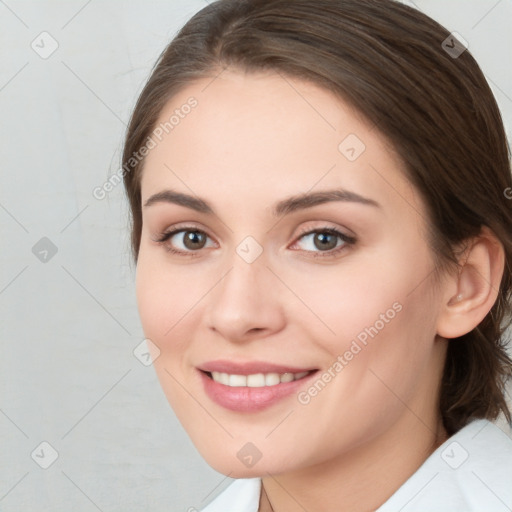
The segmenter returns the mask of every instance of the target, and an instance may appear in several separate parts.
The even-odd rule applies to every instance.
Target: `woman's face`
[[[175,413],[202,455],[213,468],[232,477],[275,474],[330,461],[382,441],[430,435],[437,424],[437,393],[446,346],[436,335],[436,320],[440,307],[439,293],[433,285],[434,262],[425,238],[427,214],[417,192],[401,172],[402,164],[375,129],[327,91],[308,83],[271,73],[247,74],[226,68],[219,76],[195,82],[173,98],[159,117],[163,126],[153,135],[141,180],[143,224],[136,280],[138,306],[145,335],[161,350],[154,364],[163,389]],[[163,242],[155,241],[172,231],[178,231]]]

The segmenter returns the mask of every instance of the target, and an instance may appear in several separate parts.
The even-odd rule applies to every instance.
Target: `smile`
[[[227,386],[234,387],[247,387],[256,388],[268,386],[274,386],[283,383],[291,382],[305,377],[310,372],[306,372],[294,373],[288,372],[280,374],[278,373],[259,373],[248,375],[241,375],[218,372],[211,372],[211,376],[214,381]]]
[[[288,397],[298,393],[307,383],[313,375],[317,373],[317,369],[308,370],[304,368],[295,368],[267,363],[256,362],[240,364],[227,361],[214,361],[197,368],[205,395],[215,403],[226,409],[238,412],[258,412],[282,401]]]

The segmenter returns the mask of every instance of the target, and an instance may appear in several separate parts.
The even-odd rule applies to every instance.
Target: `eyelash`
[[[354,245],[357,241],[355,237],[347,235],[331,227],[326,226],[324,227],[302,231],[296,239],[294,244],[304,237],[311,234],[318,233],[326,233],[338,236],[344,243],[339,247],[326,251],[304,251],[312,254],[312,257],[317,258],[326,258],[333,257],[343,250],[350,246]],[[194,226],[186,226],[173,229],[171,226],[170,230],[163,232],[158,238],[154,240],[156,243],[164,245],[164,249],[168,252],[174,254],[191,257],[198,257],[200,250],[194,251],[185,251],[177,250],[165,243],[171,238],[171,237],[180,232],[195,232],[203,234],[208,237],[208,234],[202,230],[198,229]]]

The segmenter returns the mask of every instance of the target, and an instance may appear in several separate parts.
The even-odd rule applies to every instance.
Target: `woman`
[[[490,422],[501,413],[510,421],[504,390],[512,368],[503,331],[510,322],[512,278],[512,184],[508,147],[499,111],[484,76],[465,46],[436,22],[412,8],[390,0],[222,0],[205,7],[187,23],[162,54],[137,102],[127,133],[124,152],[124,180],[131,208],[138,308],[145,334],[160,354],[153,364],[168,400],[200,453],[214,469],[237,480],[204,510],[209,511],[429,511],[506,510],[512,508],[512,442]]]

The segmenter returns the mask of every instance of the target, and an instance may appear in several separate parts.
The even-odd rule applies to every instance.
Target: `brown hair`
[[[450,38],[448,47],[441,44],[451,35],[445,28],[421,12],[393,0],[221,0],[212,3],[193,16],[161,54],[136,104],[126,135],[122,162],[128,162],[138,152],[152,132],[163,108],[174,95],[195,80],[215,75],[226,65],[249,72],[267,70],[313,82],[331,91],[357,109],[366,119],[375,124],[406,165],[408,177],[426,203],[430,226],[429,242],[440,268],[457,268],[455,248],[481,231],[482,226],[488,226],[504,246],[506,262],[497,300],[483,321],[471,332],[449,342],[440,396],[440,410],[447,433],[453,434],[473,418],[495,419],[501,411],[511,421],[505,398],[505,385],[512,372],[512,362],[506,351],[505,332],[511,321],[512,269],[512,200],[506,198],[512,186],[509,149],[498,106],[479,66],[467,50],[457,56],[446,51],[459,44]],[[142,225],[140,181],[144,160],[135,160],[123,177],[131,209],[133,258],[137,263]]]

